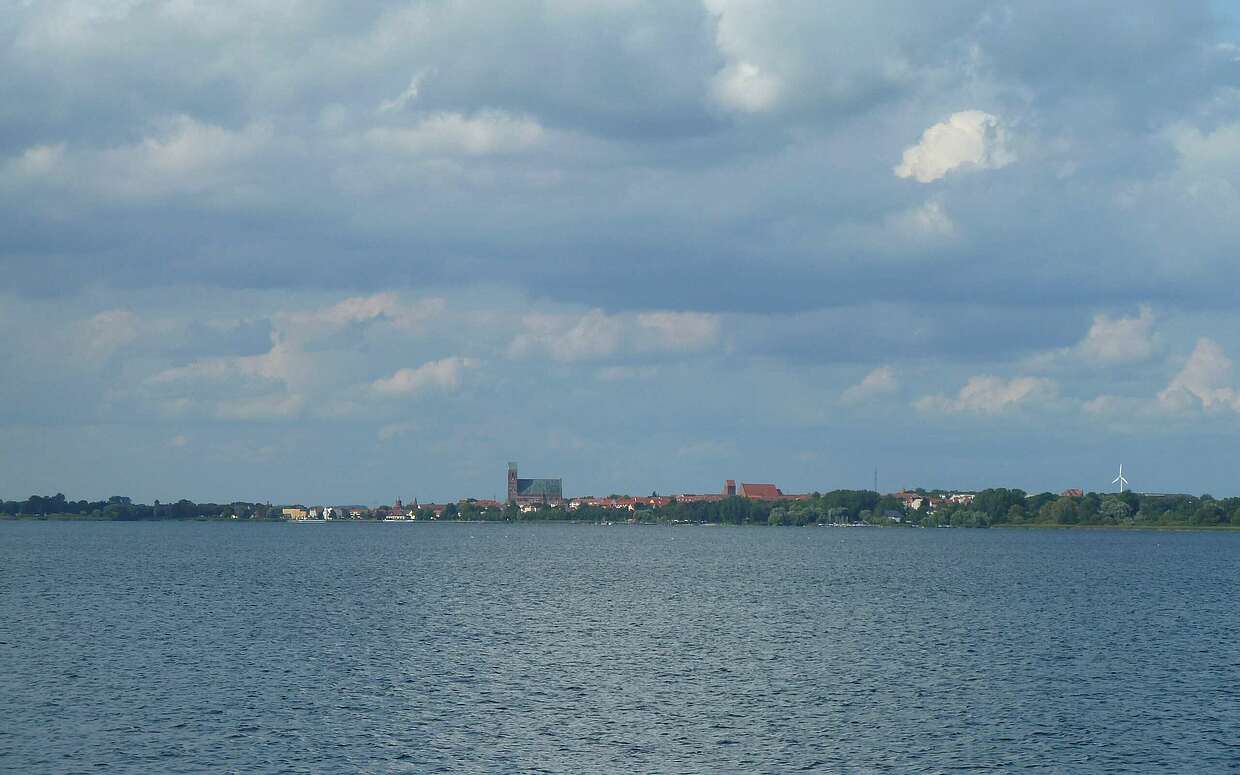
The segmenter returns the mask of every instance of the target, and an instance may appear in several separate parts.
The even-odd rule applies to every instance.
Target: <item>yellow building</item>
[[[308,518],[309,514],[306,509],[298,508],[283,508],[282,511],[283,515],[286,519],[297,520],[303,520]]]

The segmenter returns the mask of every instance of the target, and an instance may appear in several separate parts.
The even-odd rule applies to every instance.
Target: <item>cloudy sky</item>
[[[911,486],[1105,489],[1121,460],[1134,488],[1233,494],[1240,427],[1240,83],[1240,24],[1228,3],[657,0],[330,3],[311,0],[0,0],[0,498],[61,491],[70,496],[350,502],[502,496],[505,461],[518,459],[525,475],[563,476],[568,493],[716,491],[724,478],[776,482],[787,491],[870,486],[877,465],[882,490]]]

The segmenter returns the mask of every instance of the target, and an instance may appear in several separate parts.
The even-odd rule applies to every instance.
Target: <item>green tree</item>
[[[1046,504],[1039,513],[1040,521],[1058,524],[1076,524],[1078,520],[1077,506],[1076,499],[1068,497],[1060,497],[1054,501]]]
[[[731,496],[721,501],[718,505],[718,512],[720,517],[720,521],[735,524],[741,524],[748,517],[749,511],[749,504],[748,500],[737,496]]]
[[[1218,524],[1221,520],[1223,513],[1217,502],[1212,499],[1207,501],[1203,498],[1201,505],[1194,514],[1191,521],[1195,525],[1213,525]]]
[[[1102,502],[1099,495],[1091,492],[1087,494],[1077,502],[1076,511],[1077,522],[1083,524],[1089,524],[1097,522],[1099,510]]]
[[[954,527],[964,527],[975,528],[988,526],[988,517],[987,513],[979,510],[971,509],[963,509],[952,513],[950,524]]]
[[[1054,501],[1058,496],[1050,492],[1043,492],[1026,499],[1023,507],[1029,518],[1034,518],[1045,505]]]
[[[1113,525],[1124,523],[1129,517],[1131,513],[1131,508],[1127,502],[1116,497],[1103,500],[1099,508],[1098,513],[1099,520],[1104,524]]]
[[[1003,488],[993,488],[980,491],[975,495],[969,510],[985,512],[990,522],[1004,518],[1013,505],[1024,505],[1026,494],[1023,490]]]

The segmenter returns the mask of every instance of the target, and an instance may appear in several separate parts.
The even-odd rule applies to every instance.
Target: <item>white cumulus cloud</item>
[[[1111,364],[1145,360],[1154,354],[1156,347],[1153,331],[1155,318],[1151,309],[1143,304],[1137,317],[1112,318],[1104,314],[1095,315],[1090,330],[1077,347],[1079,355],[1086,359]]]
[[[270,348],[262,354],[201,357],[184,364],[164,368],[143,381],[144,394],[167,415],[178,416],[196,414],[228,420],[269,420],[290,419],[307,414],[325,418],[339,418],[354,415],[360,406],[349,396],[409,394],[427,386],[455,387],[459,370],[477,365],[472,359],[450,358],[414,369],[404,369],[378,383],[356,382],[350,371],[359,361],[348,345],[330,338],[357,325],[356,336],[364,336],[366,327],[384,324],[397,331],[412,328],[444,311],[444,300],[430,297],[407,302],[394,292],[371,295],[350,297],[331,304],[305,305],[296,310],[274,312],[271,318]]]
[[[149,382],[156,384],[184,384],[199,385],[209,382],[232,382],[241,378],[266,381],[280,381],[290,386],[308,381],[313,376],[315,364],[311,355],[302,351],[277,335],[273,335],[271,349],[262,355],[214,357],[199,359],[185,365],[168,368],[154,375]]]
[[[714,78],[711,85],[712,95],[718,103],[730,109],[746,113],[759,113],[767,111],[774,107],[780,95],[781,85],[778,79],[764,72],[756,65],[746,61],[740,61],[732,64],[719,71]]]
[[[704,6],[715,20],[715,47],[727,63],[712,77],[709,85],[710,96],[716,104],[729,111],[752,114],[765,113],[776,107],[784,91],[784,81],[772,70],[771,63],[778,58],[762,30],[763,25],[771,21],[771,10],[758,4],[732,0],[704,0]]]
[[[930,200],[919,206],[902,212],[893,217],[887,219],[888,231],[893,231],[909,242],[923,243],[928,239],[946,239],[956,236],[956,225],[940,201]]]
[[[378,113],[387,113],[401,110],[414,102],[419,95],[423,84],[432,73],[430,69],[424,69],[417,72],[412,78],[407,88],[394,99],[383,101],[378,108]]]
[[[432,297],[406,302],[398,294],[391,292],[382,292],[368,296],[350,297],[331,305],[315,309],[279,315],[278,322],[286,335],[301,340],[332,333],[352,324],[383,320],[400,329],[413,329],[425,322],[441,315],[446,309],[446,302],[443,298]]]
[[[650,311],[629,315],[610,315],[600,309],[593,309],[580,315],[552,314],[530,314],[522,319],[524,331],[516,336],[508,348],[510,357],[520,357],[542,351],[556,361],[569,362],[602,358],[622,353],[682,352],[702,350],[714,344],[719,338],[721,326],[719,316],[708,313],[665,311]]]
[[[959,168],[998,169],[1014,161],[1014,155],[1006,148],[1006,134],[998,117],[982,111],[968,110],[952,114],[947,120],[933,125],[925,130],[918,144],[905,148],[901,163],[894,168],[895,175],[902,178],[913,178],[924,184],[943,178],[948,173]]]
[[[375,393],[385,396],[401,396],[412,395],[431,388],[450,390],[456,388],[460,383],[462,372],[466,369],[476,368],[479,364],[477,359],[455,356],[429,362],[415,368],[401,368],[390,377],[378,379],[370,386]]]
[[[257,122],[236,130],[201,122],[189,116],[179,115],[160,122],[156,130],[136,144],[110,149],[99,154],[92,175],[99,188],[122,195],[139,197],[200,192],[223,188],[235,188],[248,173],[245,165],[273,141],[273,128],[269,122]]]
[[[554,360],[567,362],[607,356],[617,351],[622,344],[624,328],[623,321],[618,317],[608,315],[600,309],[594,309],[578,317],[563,315],[533,314],[525,316],[522,321],[525,331],[515,337],[509,348],[510,357],[520,357],[540,350],[548,353]]]
[[[1159,404],[1165,409],[1172,411],[1183,411],[1195,408],[1240,410],[1240,392],[1232,386],[1233,364],[1219,344],[1210,338],[1202,337],[1197,342],[1195,348],[1181,370],[1158,396]]]
[[[1206,132],[1190,124],[1180,122],[1173,125],[1165,132],[1166,137],[1180,156],[1182,164],[1186,169],[1216,174],[1220,170],[1234,170],[1240,163],[1240,123],[1227,124]]]
[[[915,405],[919,410],[997,415],[1026,404],[1042,402],[1054,397],[1057,391],[1057,384],[1049,379],[1025,376],[1006,379],[991,375],[978,375],[970,378],[954,397],[940,395],[928,396],[918,400]]]
[[[884,366],[875,369],[868,373],[859,383],[848,388],[841,395],[841,400],[848,404],[857,404],[869,399],[891,394],[899,390],[899,381],[893,368],[889,366]]]

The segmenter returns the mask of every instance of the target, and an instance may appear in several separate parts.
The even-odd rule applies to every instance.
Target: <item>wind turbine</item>
[[[1122,462],[1119,467],[1119,472],[1117,477],[1112,482],[1112,484],[1119,483],[1119,491],[1121,495],[1124,491],[1124,487],[1128,482],[1123,474]]]

